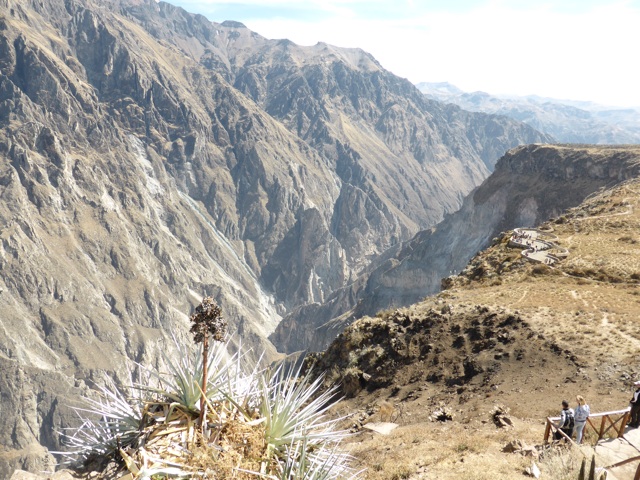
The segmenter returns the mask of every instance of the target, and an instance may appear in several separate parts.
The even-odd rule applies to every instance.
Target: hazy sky
[[[312,45],[320,41],[343,47],[359,47],[369,52],[388,70],[415,83],[447,81],[466,91],[482,90],[494,94],[540,95],[564,99],[589,100],[610,105],[640,106],[640,1],[593,0],[315,0],[169,0],[191,12],[203,14],[212,21],[237,20],[266,38],[287,38],[301,45]]]

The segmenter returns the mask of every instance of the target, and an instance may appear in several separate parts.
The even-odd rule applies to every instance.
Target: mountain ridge
[[[490,240],[503,231],[517,227],[529,227],[542,222],[566,209],[577,205],[586,197],[599,189],[638,175],[639,146],[551,145],[527,145],[509,151],[499,160],[495,171],[486,181],[466,198],[462,208],[431,229],[420,232],[410,241],[405,242],[387,257],[383,257],[366,272],[350,285],[338,291],[325,303],[302,307],[286,316],[271,337],[279,349],[290,351],[305,349],[321,351],[348,325],[356,318],[392,307],[408,305],[439,291],[442,278],[449,276],[452,271],[460,271],[477,251],[486,247]]]
[[[564,100],[532,95],[525,96],[495,95],[480,91],[472,92],[465,92],[447,82],[423,82],[416,85],[427,97],[447,103],[452,103],[471,111],[499,114],[522,121],[562,142],[598,144],[632,144],[640,142],[640,108],[609,107],[591,102]]]

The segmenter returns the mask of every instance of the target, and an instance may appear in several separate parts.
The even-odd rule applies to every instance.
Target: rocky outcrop
[[[632,146],[531,145],[515,148],[500,159],[493,174],[477,189],[464,200],[462,208],[432,229],[420,232],[388,258],[380,258],[370,270],[347,287],[336,292],[327,302],[295,311],[285,317],[271,337],[280,349],[293,351],[301,349],[322,350],[354,319],[393,306],[408,305],[440,289],[441,279],[461,270],[475,253],[486,246],[499,232],[519,226],[527,227],[537,225],[580,203],[590,194],[605,186],[609,186],[640,175],[640,148]]]
[[[452,305],[441,300],[381,313],[375,317],[364,317],[357,320],[334,339],[325,351],[309,358],[320,371],[330,371],[338,381],[345,396],[354,397],[362,390],[371,391],[398,384],[400,378],[409,379],[414,384],[419,377],[428,384],[441,384],[443,389],[455,387],[460,394],[467,389],[489,389],[502,367],[501,363],[508,359],[520,362],[525,358],[544,359],[550,363],[557,356],[558,345],[541,335],[536,335],[528,322],[517,313],[502,308],[479,305]],[[412,376],[397,374],[409,366],[413,366]],[[450,410],[447,419],[433,413],[432,420],[451,420]],[[569,359],[565,363],[575,365],[575,359]]]
[[[10,478],[15,469],[20,468],[35,472],[51,471],[55,468],[56,462],[53,456],[41,445],[46,445],[55,450],[61,449],[58,433],[51,428],[53,424],[60,430],[75,424],[76,415],[70,406],[77,406],[79,395],[87,391],[82,381],[75,384],[69,377],[61,372],[53,372],[30,366],[18,361],[0,358],[0,389],[2,396],[0,407],[1,427],[0,440],[3,450],[0,454],[0,478]]]

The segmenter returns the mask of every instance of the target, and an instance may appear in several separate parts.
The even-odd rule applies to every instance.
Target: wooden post
[[[549,435],[551,431],[551,421],[548,417],[546,420],[546,424],[544,438],[544,443],[547,444],[548,442]]]
[[[564,436],[564,439],[569,441],[571,443],[575,444],[575,443],[565,432],[558,428],[555,430],[560,433],[563,438]]]
[[[547,425],[545,431],[545,443],[548,443],[548,438],[551,431],[555,432],[559,432],[562,437],[570,442],[575,444],[575,442],[559,428],[557,428],[551,418],[547,418]],[[554,436],[554,441],[555,439],[555,434]]]
[[[624,430],[629,420],[630,414],[630,412],[626,412],[623,417],[622,423],[618,432],[618,438],[620,438],[624,436]]]
[[[598,434],[598,440],[602,439],[604,434],[604,430],[606,425],[606,419],[608,419],[608,415],[604,415],[601,420],[601,423],[600,428]]]
[[[587,432],[587,425],[589,425],[597,435],[598,430],[594,424],[593,423],[590,417],[587,418],[587,422],[585,425],[585,430],[584,434],[588,433]]]

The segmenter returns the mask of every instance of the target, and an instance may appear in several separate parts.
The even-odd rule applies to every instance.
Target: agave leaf
[[[174,338],[177,353],[175,357],[163,353],[164,361],[168,372],[161,372],[138,365],[158,381],[158,386],[141,385],[137,384],[137,388],[163,397],[168,401],[178,404],[188,411],[198,412],[200,407],[201,389],[203,373],[202,346],[199,351],[191,353]],[[207,399],[217,399],[223,396],[220,391],[221,387],[227,380],[231,363],[227,357],[226,345],[216,344],[209,348],[207,392]]]
[[[140,470],[133,459],[122,449],[120,447],[119,452],[121,456],[124,461],[128,471],[134,475],[137,475],[140,471]]]
[[[249,363],[249,360],[244,360],[247,356],[249,352],[235,354],[232,360],[234,364],[230,366],[227,377],[227,383],[224,389],[220,388],[220,393],[233,405],[242,413],[246,421],[250,421],[254,418],[253,414],[259,405],[260,401],[260,378],[264,371],[260,369],[259,365],[262,357],[256,362],[248,373],[244,372],[243,364]]]
[[[112,455],[120,448],[136,444],[142,436],[143,412],[141,408],[144,402],[137,391],[133,389],[129,395],[116,386],[112,379],[104,375],[104,385],[98,387],[97,398],[84,398],[88,408],[73,408],[81,421],[81,427],[73,429],[64,429],[72,433],[62,432],[63,438],[67,446],[72,448],[67,452],[51,452],[60,454],[67,458],[70,462],[86,460],[91,454]]]
[[[307,438],[302,441],[292,444],[286,449],[286,457],[277,480],[311,480],[358,479],[363,471],[354,471],[349,465],[352,460],[351,456],[337,451],[337,444],[332,447],[325,445],[318,447],[311,447]]]
[[[150,468],[143,468],[138,474],[135,478],[138,480],[153,480],[154,477],[159,476],[163,478],[168,478],[187,479],[192,477],[194,475],[192,473],[178,467],[152,467]]]
[[[272,376],[268,378],[262,377],[262,383],[260,412],[266,419],[265,434],[267,443],[272,451],[279,456],[283,456],[287,446],[303,440],[310,445],[325,443],[336,443],[349,434],[345,431],[336,430],[335,426],[340,419],[325,420],[325,413],[333,404],[332,400],[335,396],[336,387],[319,393],[322,382],[322,376],[312,381],[310,372],[299,378],[300,369],[290,369],[287,373],[281,365]]]

